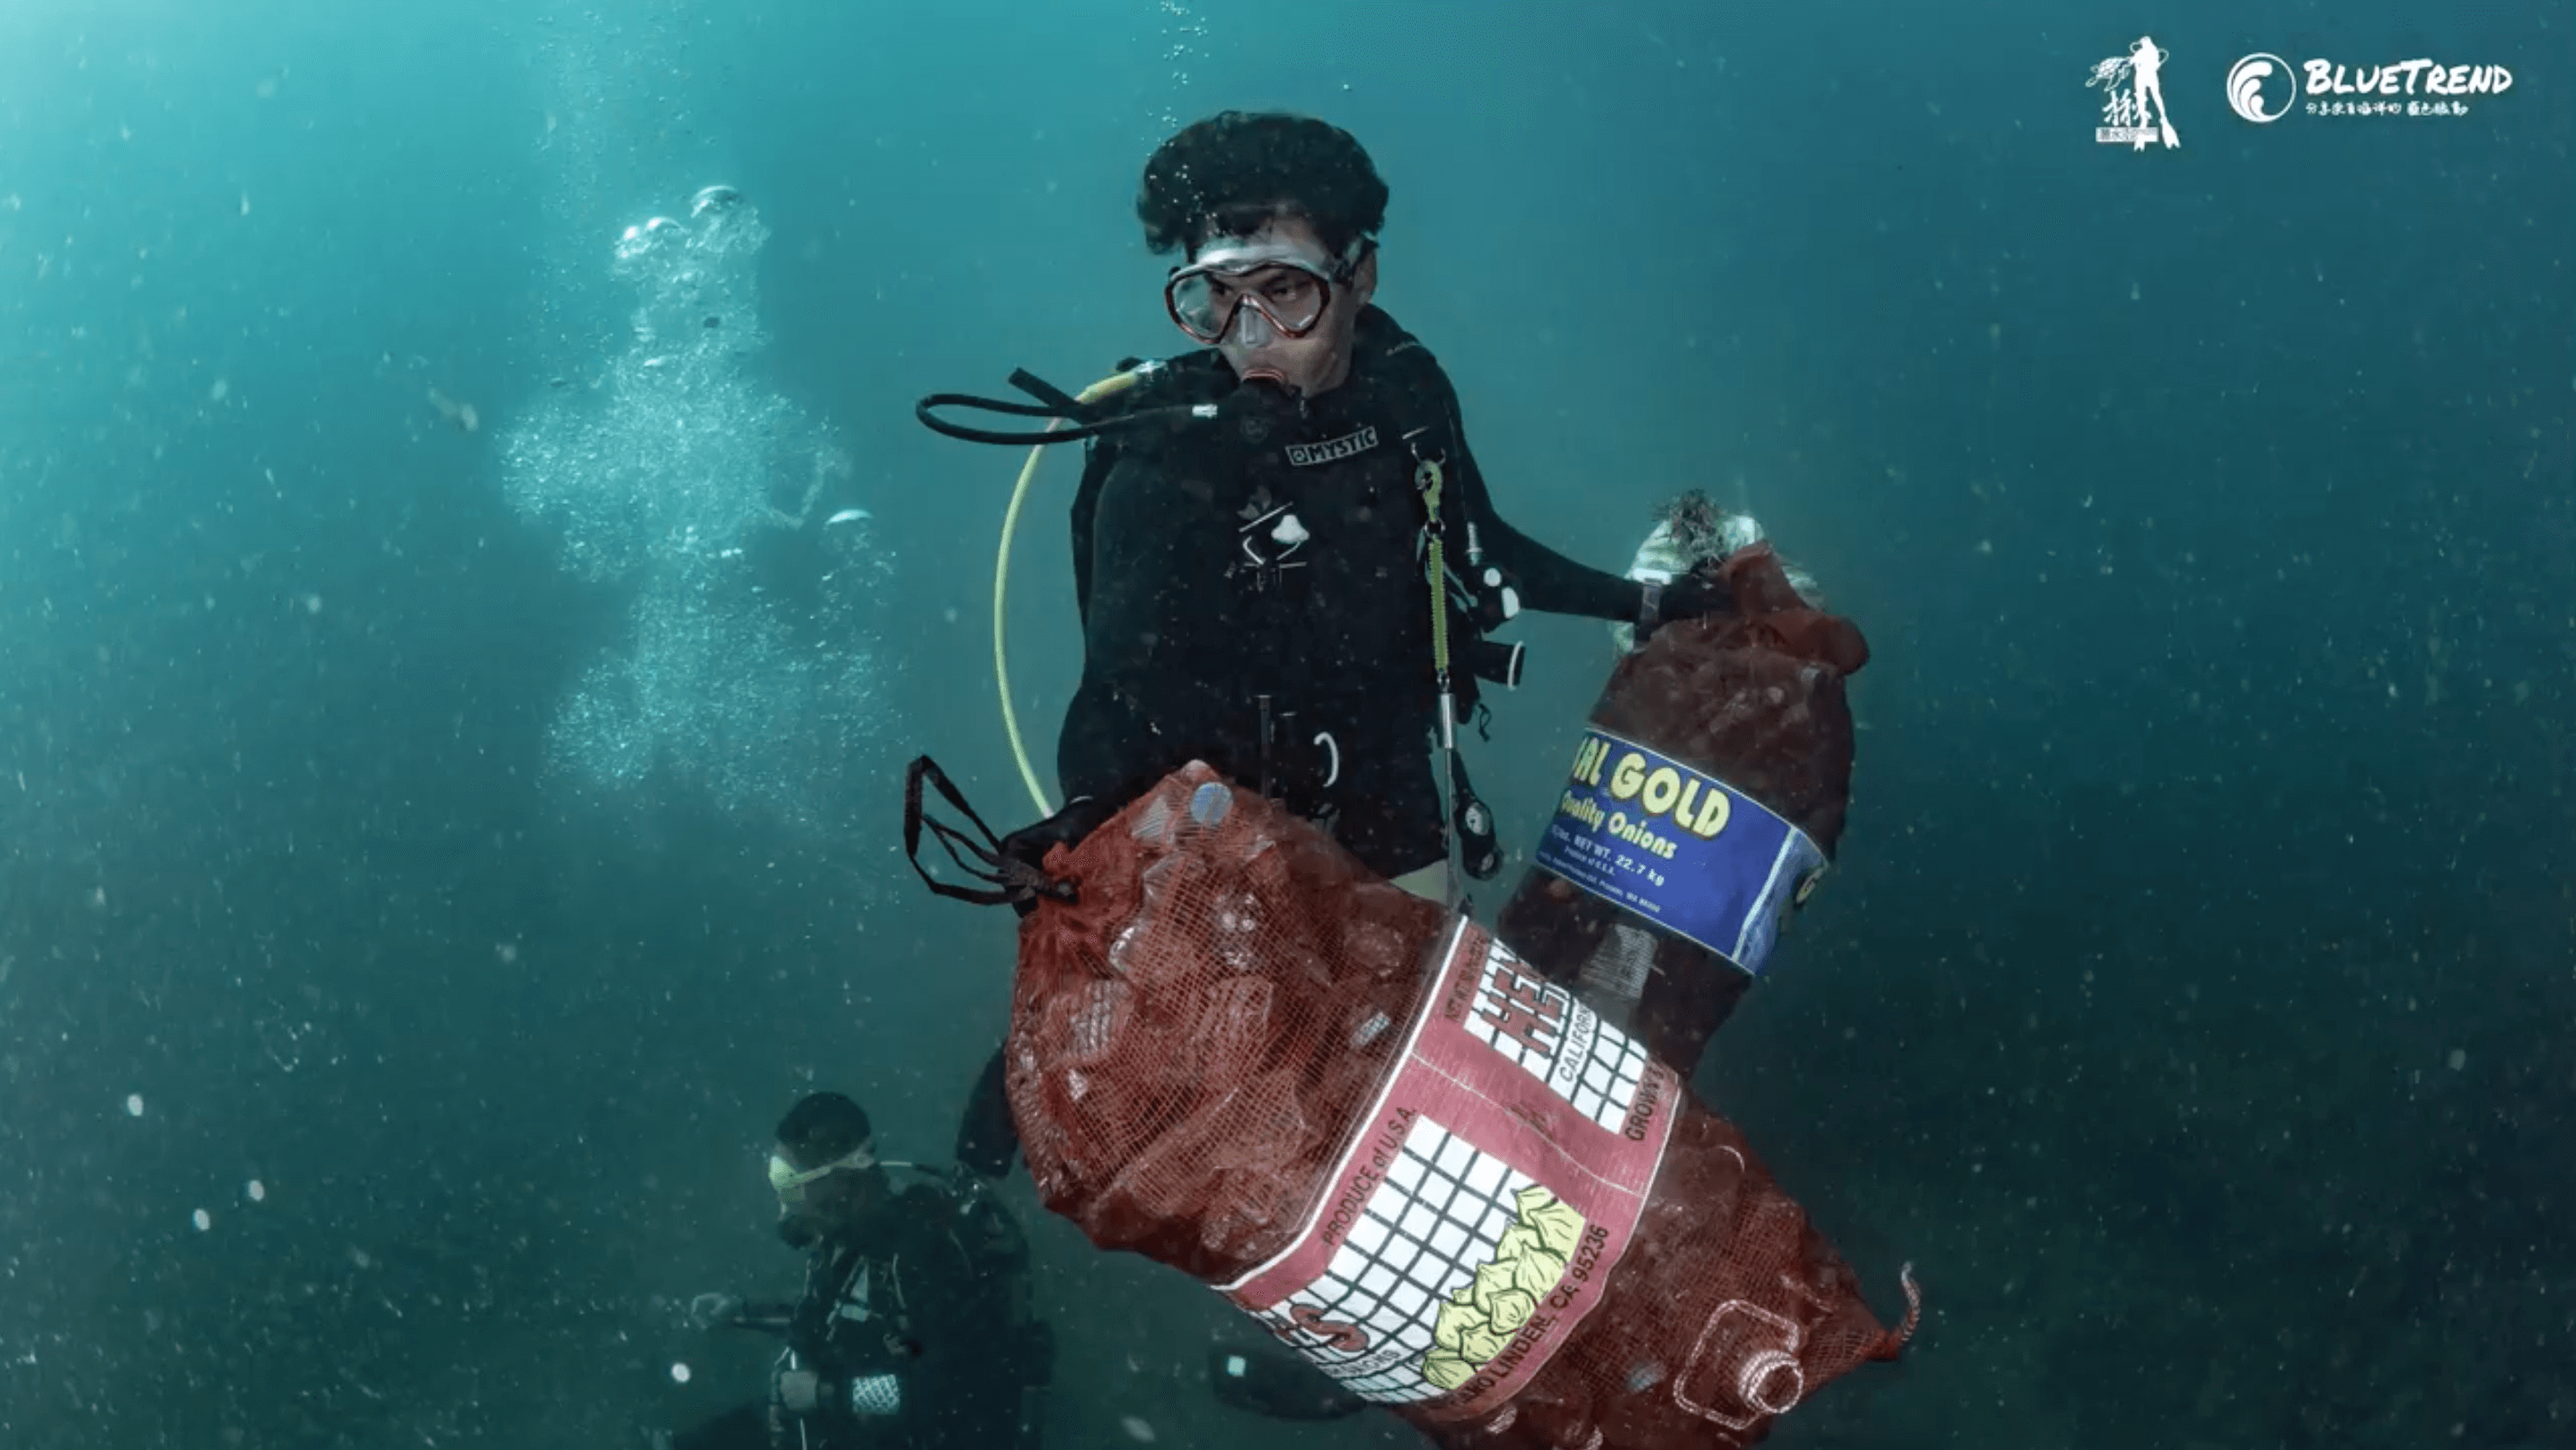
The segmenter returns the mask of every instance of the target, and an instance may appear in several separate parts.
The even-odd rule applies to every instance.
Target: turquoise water
[[[1839,865],[1698,1079],[1859,1267],[1885,1312],[1908,1260],[1928,1294],[1919,1341],[1786,1417],[1779,1445],[2524,1446],[2576,1436],[2565,1124],[2576,1109],[2568,805],[2576,549],[2576,32],[2555,6],[2179,5],[2153,15],[2178,147],[2103,144],[2094,70],[2145,23],[2122,7],[1628,4],[723,6],[605,0],[591,6],[69,5],[0,19],[0,1436],[13,1446],[631,1445],[753,1393],[763,1350],[687,1327],[692,1294],[788,1290],[759,1155],[778,1111],[815,1085],[860,1096],[894,1155],[936,1157],[1006,1014],[1012,921],[923,894],[894,849],[902,761],[932,750],[989,815],[1027,818],[992,696],[989,570],[1015,456],[935,438],[909,416],[927,391],[1001,392],[1015,366],[1076,388],[1128,356],[1179,351],[1130,208],[1144,155],[1175,127],[1226,105],[1312,110],[1359,134],[1394,188],[1379,301],[1441,356],[1505,516],[1586,563],[1623,568],[1664,497],[1690,486],[1752,511],[1870,635],[1855,802]],[[1207,1403],[1200,1358],[1232,1312],[1174,1274],[1092,1252],[1015,1180],[1061,1347],[1053,1444],[1403,1443],[1391,1419],[1275,1427]],[[1597,622],[1529,619],[1530,675],[1474,758],[1509,843],[1535,841],[1610,655]],[[2421,56],[2515,73],[2461,116],[2231,115],[2227,68],[2256,50],[2362,68]],[[1013,684],[1042,761],[1078,669],[1054,459],[1013,572]],[[618,244],[658,215],[671,247]]]

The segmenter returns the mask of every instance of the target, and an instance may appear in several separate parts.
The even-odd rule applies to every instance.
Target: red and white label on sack
[[[1475,923],[1460,917],[1396,1065],[1296,1239],[1278,1255],[1218,1289],[1355,1395],[1449,1419],[1483,1414],[1518,1394],[1600,1301],[1637,1225],[1681,1102],[1677,1076],[1563,989],[1545,981]]]

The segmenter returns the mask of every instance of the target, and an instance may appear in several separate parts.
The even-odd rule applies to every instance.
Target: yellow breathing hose
[[[1047,445],[1033,445],[1009,500],[1000,537],[993,586],[993,640],[994,664],[1004,724],[1020,774],[1041,817],[1052,816],[1057,808],[1049,800],[1027,752],[1012,697],[1007,664],[1007,580],[1017,525]],[[1123,392],[1153,367],[1152,363],[1097,381],[1077,395],[1077,401],[1086,404]],[[1046,431],[1053,432],[1067,420],[1051,420]]]

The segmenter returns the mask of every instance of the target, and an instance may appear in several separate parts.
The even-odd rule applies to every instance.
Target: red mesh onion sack
[[[1209,1283],[1352,1392],[1390,1407],[1447,1447],[1704,1447],[1752,1444],[1775,1416],[1866,1359],[1895,1357],[1916,1316],[1891,1333],[1869,1312],[1854,1275],[1728,1123],[1693,1100],[1672,1072],[1466,920],[1377,878],[1315,828],[1193,762],[1074,848],[1055,847],[1045,868],[1079,887],[1078,903],[1043,900],[1023,926],[1006,1076],[1012,1110],[1040,1196],[1103,1248],[1134,1250]]]
[[[1855,738],[1844,683],[1870,657],[1864,636],[1852,621],[1812,607],[1795,591],[1770,544],[1758,543],[1728,556],[1717,568],[1733,604],[1726,612],[1665,626],[1617,667],[1592,716],[1607,729],[1659,741],[1675,754],[1726,770],[1728,783],[1799,827],[1830,857],[1839,843],[1848,804]]]

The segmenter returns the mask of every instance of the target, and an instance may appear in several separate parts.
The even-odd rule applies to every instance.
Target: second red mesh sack
[[[1778,1414],[1868,1358],[1893,1358],[1916,1319],[1891,1332],[1871,1314],[1853,1273],[1727,1122],[1694,1101],[1672,1071],[1472,923],[1379,879],[1309,824],[1193,763],[1078,845],[1049,853],[1047,874],[1078,886],[1078,901],[1042,900],[1023,926],[1006,1072],[1011,1108],[1040,1196],[1102,1247],[1136,1251],[1208,1283],[1353,1393],[1393,1408],[1444,1446],[1654,1450],[1751,1444]]]

